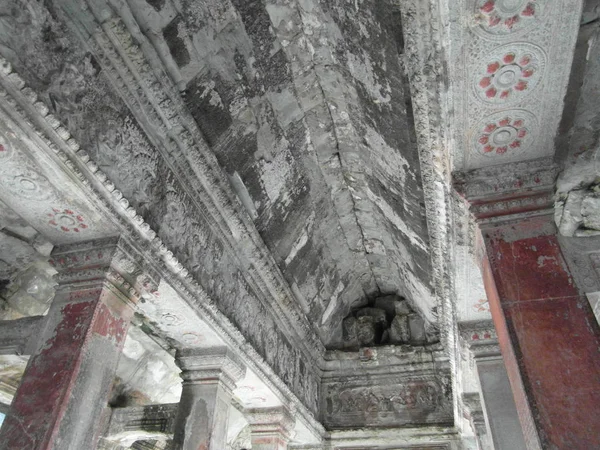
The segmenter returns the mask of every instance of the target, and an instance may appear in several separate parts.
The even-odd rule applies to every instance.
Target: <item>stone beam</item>
[[[12,320],[0,321],[0,355],[5,354],[30,354],[35,350],[35,346],[40,333],[45,322],[45,316],[33,316]]]

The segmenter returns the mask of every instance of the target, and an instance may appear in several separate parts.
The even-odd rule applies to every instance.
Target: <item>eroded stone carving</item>
[[[402,344],[421,345],[429,342],[438,342],[437,333],[432,329],[428,334],[425,329],[426,323],[419,314],[414,312],[406,300],[394,295],[390,295],[376,298],[371,306],[359,308],[350,314],[343,322],[343,328],[344,348],[351,349],[370,346],[391,344],[395,345]]]

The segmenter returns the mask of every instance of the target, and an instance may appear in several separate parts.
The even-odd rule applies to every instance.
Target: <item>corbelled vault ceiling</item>
[[[134,116],[100,61],[97,46],[79,2],[66,3],[62,10],[33,3],[23,8],[18,1],[5,3],[0,41],[15,69],[40,93],[45,103],[67,123],[69,131],[91,152],[97,164],[183,263],[207,282],[210,294],[221,294],[223,287],[212,274],[225,271],[224,280],[238,275],[228,268],[238,256],[226,248],[220,262],[208,256],[207,246],[223,246],[212,230],[192,216],[190,203],[198,203],[196,185],[215,182],[233,190],[258,234],[238,237],[253,251],[264,242],[269,257],[279,268],[298,303],[326,345],[340,344],[342,320],[352,308],[364,305],[379,295],[396,294],[405,297],[430,324],[436,320],[421,180],[408,85],[405,75],[400,11],[384,0],[354,6],[345,1],[226,1],[127,1],[90,2],[90,13],[106,23],[116,22],[130,30],[151,67],[178,89],[163,95],[181,95],[180,114],[186,117],[185,126],[200,134],[211,149],[210,164],[221,166],[219,180],[203,180],[197,172],[185,180],[176,178],[156,153],[181,151],[170,141],[174,129],[156,129],[152,117]],[[73,15],[67,26],[63,14]]]

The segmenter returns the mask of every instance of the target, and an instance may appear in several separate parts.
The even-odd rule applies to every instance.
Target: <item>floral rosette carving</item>
[[[49,219],[47,224],[64,232],[73,232],[77,233],[88,228],[88,227],[83,216],[70,209],[63,209],[53,208],[52,213],[48,213],[47,215]]]
[[[518,32],[529,28],[536,23],[541,16],[545,7],[547,6],[548,0],[477,0],[475,6],[476,21],[480,29],[487,34],[502,36]]]
[[[545,64],[545,58],[541,50],[534,46],[526,44],[504,46],[494,51],[484,64],[480,65],[476,73],[474,90],[477,96],[482,100],[489,103],[500,104],[510,103],[521,100],[530,94],[539,83],[543,75]]]
[[[474,146],[478,154],[489,157],[494,156],[512,156],[518,153],[523,153],[530,146],[537,127],[536,122],[532,115],[524,111],[517,110],[499,113],[491,116],[480,123],[475,130],[474,135]]]

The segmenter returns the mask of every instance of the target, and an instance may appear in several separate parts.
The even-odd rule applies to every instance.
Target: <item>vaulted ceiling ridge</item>
[[[350,249],[354,251],[354,246],[349,242],[346,229],[349,226],[355,226],[360,236],[362,254],[370,273],[370,275],[378,290],[381,294],[381,290],[376,276],[373,270],[372,263],[366,258],[367,252],[365,234],[357,213],[356,202],[352,192],[354,189],[350,184],[348,178],[344,173],[344,158],[342,154],[343,150],[340,145],[338,133],[338,126],[333,116],[331,103],[323,86],[322,79],[317,68],[319,63],[315,61],[314,52],[310,55],[312,64],[310,70],[312,70],[316,79],[324,102],[328,113],[337,152],[333,153],[332,158],[336,158],[339,165],[339,169],[341,176],[341,182],[345,187],[346,193],[352,205],[352,211],[353,219],[352,224],[346,224],[336,209],[336,214],[344,231],[345,239]],[[304,16],[304,10],[300,4],[296,2],[296,7],[303,26],[302,31],[306,39],[310,41],[310,36],[306,31],[306,22]],[[323,171],[323,161],[319,159],[319,166],[326,182],[331,188],[332,184],[327,171]],[[333,204],[337,206],[337,202],[334,193],[333,188],[331,192]],[[368,296],[367,291],[364,296]],[[317,151],[317,159],[319,157]]]
[[[165,73],[163,67],[150,66],[143,50],[150,51],[141,33],[131,36],[130,29],[139,29],[131,16],[127,22],[117,17],[106,18],[98,17],[93,4],[88,2],[90,11],[95,12],[94,17],[96,28],[91,32],[79,25],[78,33],[93,34],[85,39],[107,72],[112,83],[151,137],[153,126],[166,133],[172,141],[174,147],[161,152],[163,157],[183,180],[188,180],[187,189],[194,203],[200,207],[211,226],[231,249],[241,250],[250,263],[244,272],[250,275],[252,284],[259,286],[271,308],[278,313],[273,316],[284,324],[282,330],[288,333],[293,330],[298,336],[295,343],[318,363],[324,350],[322,343],[303,314],[295,297],[245,209],[240,205],[214,155],[208,147],[185,105],[175,85]],[[71,17],[76,24],[80,20],[76,17]],[[141,42],[142,50],[134,41]],[[199,189],[194,181],[200,181]]]
[[[450,273],[450,264],[452,252],[448,230],[452,229],[452,204],[451,193],[448,187],[450,176],[448,161],[449,157],[445,133],[447,117],[446,104],[442,93],[446,91],[443,79],[445,56],[442,43],[444,4],[435,0],[424,1],[416,0],[398,1],[402,13],[405,42],[406,66],[410,84],[419,156],[421,169],[435,290],[438,303],[438,322],[442,342],[448,355],[452,376],[453,392],[457,392],[457,353],[456,317],[453,282]],[[453,397],[455,419],[458,413],[457,395]]]
[[[260,378],[273,392],[282,394],[296,409],[305,423],[323,436],[325,430],[308,406],[286,385],[275,371],[254,348],[236,326],[220,310],[201,285],[193,278],[162,241],[97,165],[63,125],[49,110],[36,94],[13,69],[9,62],[0,56],[0,96],[9,107],[6,113],[22,127],[27,126],[24,130],[54,161],[64,172],[70,175],[87,198],[120,228],[125,238],[130,241],[136,250],[179,295],[202,315],[202,320],[209,324],[229,346],[236,349],[243,355],[245,364],[257,373],[264,375]],[[313,371],[319,367],[307,367]]]

